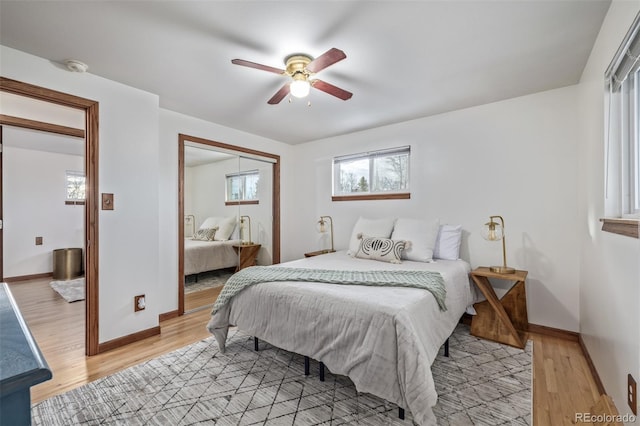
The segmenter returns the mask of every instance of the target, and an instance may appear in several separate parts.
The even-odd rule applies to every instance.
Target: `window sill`
[[[259,201],[257,200],[246,200],[244,201],[226,201],[225,204],[226,206],[243,205],[250,205],[259,204]]]
[[[82,200],[75,201],[71,200],[66,200],[65,203],[65,205],[85,205],[86,203],[86,201]]]
[[[410,199],[410,193],[392,193],[390,194],[378,194],[356,195],[332,196],[332,201],[347,201],[370,200],[389,200],[406,199]]]
[[[640,220],[636,219],[612,218],[603,218],[599,220],[603,223],[602,231],[608,232],[631,237],[634,238],[639,238],[639,232]]]

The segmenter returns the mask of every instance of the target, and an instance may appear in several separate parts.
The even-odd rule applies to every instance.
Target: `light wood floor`
[[[185,312],[189,312],[198,309],[202,309],[206,307],[212,306],[217,296],[221,290],[221,287],[217,288],[211,288],[203,290],[185,294],[184,302],[184,306]]]
[[[9,286],[21,310],[53,373],[53,379],[33,387],[31,393],[33,402],[37,402],[171,351],[211,336],[205,327],[210,315],[210,309],[204,309],[161,323],[161,334],[93,357],[84,357],[84,302],[67,303],[48,286],[48,279],[13,283]],[[589,412],[599,396],[597,387],[578,343],[555,337],[532,333],[529,337],[534,343],[533,392],[533,417],[535,425],[574,425],[575,413]],[[211,296],[215,298],[222,288],[218,288]]]

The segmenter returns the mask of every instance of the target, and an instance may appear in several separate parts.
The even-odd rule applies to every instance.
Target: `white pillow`
[[[237,218],[234,216],[226,218],[222,218],[218,224],[219,228],[215,235],[215,241],[225,241],[229,239],[233,232],[236,226]]]
[[[411,241],[402,253],[402,258],[413,261],[426,262],[432,262],[434,255],[434,248],[439,228],[439,220],[432,221],[413,219],[399,218],[396,222],[390,239],[397,240]]]
[[[362,234],[371,237],[389,238],[391,235],[395,221],[395,218],[379,219],[368,219],[360,217],[354,226],[351,236],[347,254],[354,257],[360,246],[360,241],[358,238],[358,234]]]
[[[441,225],[439,231],[434,249],[434,258],[448,260],[455,260],[459,259],[459,254],[462,235],[462,225],[448,225]]]
[[[203,229],[212,228],[216,227],[222,218],[218,217],[209,217],[200,225],[199,229]]]

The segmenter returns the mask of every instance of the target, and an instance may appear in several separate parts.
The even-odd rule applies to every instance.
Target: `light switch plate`
[[[114,210],[114,194],[110,193],[102,193],[102,210]]]

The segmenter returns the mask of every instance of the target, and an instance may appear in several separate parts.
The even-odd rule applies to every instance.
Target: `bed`
[[[190,238],[185,238],[184,245],[184,275],[187,276],[203,272],[225,268],[236,267],[238,264],[238,255],[233,246],[241,243],[241,240],[211,241],[206,241],[194,240]]]
[[[446,288],[446,311],[441,311],[433,295],[424,289],[397,287],[381,287],[301,282],[273,282],[257,284],[243,290],[212,316],[207,327],[215,337],[221,350],[224,350],[229,326],[234,325],[240,330],[278,347],[320,361],[333,373],[348,376],[354,383],[358,391],[373,394],[410,411],[418,424],[427,425],[436,424],[432,409],[438,399],[430,368],[440,348],[453,331],[465,309],[473,300],[468,275],[471,266],[464,260],[438,260],[430,263],[405,260],[398,264],[348,256],[345,250],[334,253],[289,262],[277,266],[296,268],[363,271],[384,270],[423,270],[439,272],[444,279]]]

